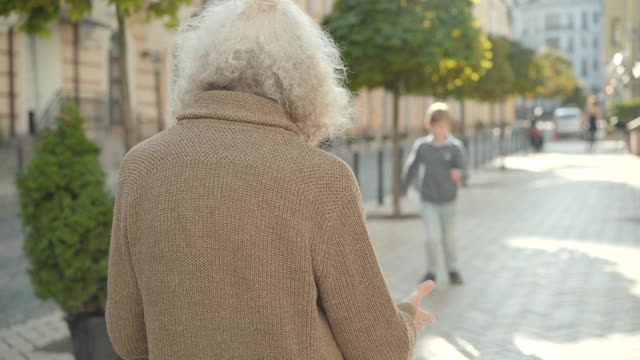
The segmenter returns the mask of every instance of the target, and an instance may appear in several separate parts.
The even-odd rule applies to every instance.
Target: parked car
[[[584,133],[582,117],[582,111],[579,107],[573,106],[569,106],[565,107],[560,107],[555,110],[553,115],[553,119],[555,126],[556,133],[562,137],[568,137],[572,136],[581,137]]]

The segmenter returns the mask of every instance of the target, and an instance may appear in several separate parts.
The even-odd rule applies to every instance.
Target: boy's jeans
[[[454,230],[455,208],[455,201],[443,203],[436,203],[425,201],[421,201],[421,211],[427,235],[426,238],[427,271],[435,273],[438,268],[438,255],[439,242],[443,246],[445,258],[445,264],[448,271],[457,271],[457,251]]]

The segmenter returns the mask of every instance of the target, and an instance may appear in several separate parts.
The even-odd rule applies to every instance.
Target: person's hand
[[[450,175],[453,182],[458,183],[462,180],[463,175],[462,171],[459,169],[455,168],[450,170]]]
[[[422,283],[417,286],[415,291],[405,298],[404,301],[410,303],[416,307],[416,314],[414,323],[416,330],[422,330],[425,323],[430,323],[435,321],[435,316],[432,314],[421,309],[420,306],[423,298],[431,292],[435,286],[435,282],[429,280]]]

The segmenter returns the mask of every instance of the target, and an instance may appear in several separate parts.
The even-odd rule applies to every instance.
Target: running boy
[[[427,272],[423,280],[431,280],[435,281],[438,262],[437,250],[439,241],[443,244],[446,267],[449,273],[449,279],[452,284],[458,285],[464,283],[458,271],[456,243],[454,233],[455,201],[457,197],[458,185],[466,172],[466,165],[464,148],[461,142],[450,134],[450,126],[451,118],[447,105],[443,103],[435,103],[429,108],[427,118],[430,135],[417,139],[414,144],[403,170],[401,186],[401,194],[404,196],[417,175],[420,166],[424,166],[424,174],[420,185],[421,201],[421,211],[427,234],[426,244],[427,262]]]

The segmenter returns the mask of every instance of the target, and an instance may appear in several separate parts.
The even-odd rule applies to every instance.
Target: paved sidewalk
[[[507,160],[508,171],[489,169],[472,174],[469,188],[464,189],[460,196],[458,230],[461,270],[467,284],[461,287],[449,286],[441,269],[436,290],[423,305],[436,314],[439,320],[420,333],[415,359],[494,359],[498,360],[521,359],[565,360],[572,359],[640,359],[640,203],[640,159],[618,152],[612,144],[601,145],[596,155],[583,155],[583,143],[550,144],[549,153],[512,157]],[[416,216],[394,221],[375,218],[377,214],[389,211],[368,203],[369,229],[383,270],[392,293],[398,301],[412,291],[424,273],[425,262],[424,231],[420,218]],[[68,333],[58,312],[0,331],[0,359],[72,359],[65,351],[68,347]],[[418,214],[417,193],[402,202],[406,213]]]
[[[508,158],[506,171],[488,170],[473,174],[470,187],[462,192],[459,204],[458,234],[462,272],[466,282],[461,288],[448,285],[442,269],[436,291],[426,300],[424,306],[437,314],[438,322],[421,333],[415,359],[443,359],[535,359],[554,360],[583,359],[640,359],[640,159],[615,153],[615,147],[602,145],[597,155],[583,155],[583,143],[552,144],[550,151],[562,152]],[[393,294],[401,297],[410,292],[424,273],[425,263],[423,229],[420,220],[416,218],[396,223],[386,220],[370,221],[370,231]],[[414,195],[403,204],[406,212],[417,213],[417,200]]]

